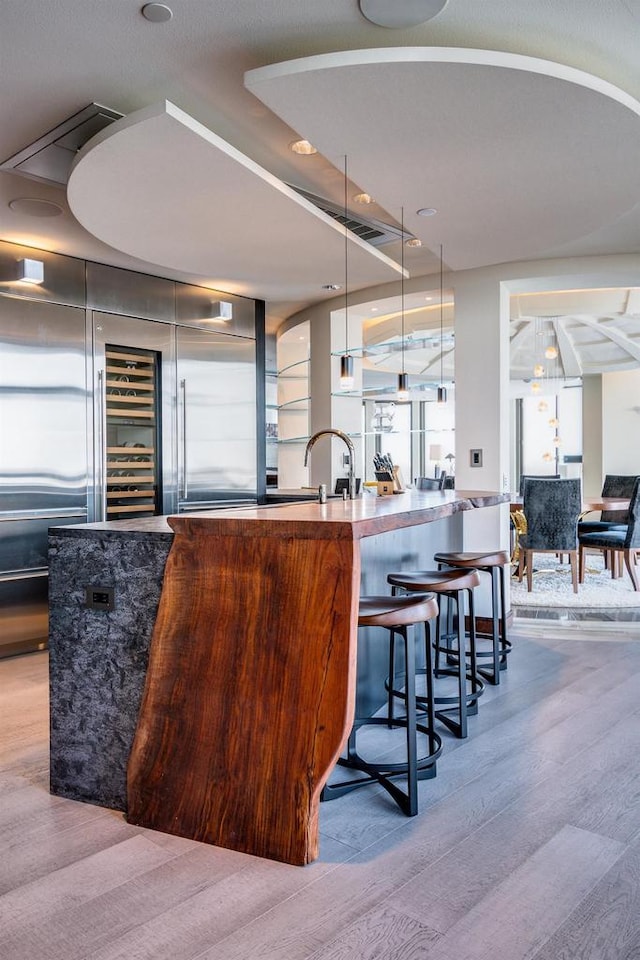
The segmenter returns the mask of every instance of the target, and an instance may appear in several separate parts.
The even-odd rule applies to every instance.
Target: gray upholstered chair
[[[578,526],[578,534],[606,532],[613,529],[625,529],[628,522],[628,511],[606,511],[602,510],[600,520],[593,520],[581,521]],[[602,497],[619,497],[630,498],[638,475],[612,475],[606,474],[602,490]]]
[[[560,479],[560,474],[534,475],[527,475],[523,474],[520,476],[519,491],[519,495],[523,497],[523,485],[525,480],[530,479],[534,479],[555,480]]]
[[[418,477],[414,479],[414,487],[418,490],[441,490],[443,487],[444,477],[442,474],[440,478]]]
[[[587,532],[579,536],[579,561],[580,583],[584,582],[584,552],[587,548],[600,550],[610,555],[610,566],[612,577],[616,576],[617,565],[614,558],[621,553],[634,586],[634,591],[640,591],[640,583],[637,566],[637,554],[640,549],[640,476],[635,481],[630,497],[630,504],[628,514],[628,523],[622,527],[601,531]]]
[[[527,524],[527,531],[520,539],[520,550],[518,570],[518,578],[521,582],[525,568],[527,573],[527,590],[532,591],[533,554],[546,552],[557,553],[568,553],[571,566],[573,591],[578,593],[578,547],[577,526],[581,508],[581,481],[577,479],[541,479],[525,478],[523,485],[523,509]]]

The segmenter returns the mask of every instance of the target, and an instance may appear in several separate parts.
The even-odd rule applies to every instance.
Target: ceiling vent
[[[79,149],[92,137],[106,126],[121,118],[123,114],[95,103],[92,103],[63,122],[33,143],[0,164],[0,170],[16,173],[41,182],[66,185],[74,158]]]
[[[344,208],[326,199],[314,195],[300,188],[291,185],[293,189],[335,220],[344,225],[358,237],[376,247],[413,238],[410,233],[402,231],[400,227],[393,226],[374,219],[355,218],[347,211],[346,218]]]

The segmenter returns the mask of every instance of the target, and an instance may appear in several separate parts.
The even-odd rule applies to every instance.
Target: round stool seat
[[[387,582],[393,586],[398,586],[411,591],[422,590],[437,593],[471,589],[479,585],[480,579],[475,569],[450,568],[445,570],[432,570],[392,573],[387,576]]]
[[[383,627],[406,626],[434,619],[438,614],[438,607],[437,602],[433,596],[402,596],[392,597],[384,596],[369,596],[360,598],[358,622],[358,626],[378,626]]]
[[[507,551],[500,551],[486,552],[474,551],[472,552],[439,552],[434,555],[434,561],[441,563],[445,563],[455,567],[464,567],[487,568],[501,566],[505,566],[511,562]]]

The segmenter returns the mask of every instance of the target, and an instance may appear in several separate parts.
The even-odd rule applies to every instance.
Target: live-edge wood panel
[[[318,796],[348,734],[352,720],[360,562],[358,544],[347,524],[326,524],[319,539],[318,525],[300,524],[296,536],[285,535],[281,525],[272,537],[266,529],[191,518],[170,518],[176,535],[167,563],[161,601],[153,636],[147,678],[128,770],[128,821],[137,824],[285,862],[303,864],[318,856]]]

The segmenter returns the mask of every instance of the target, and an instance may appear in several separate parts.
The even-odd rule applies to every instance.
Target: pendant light
[[[344,162],[344,278],[344,284],[345,294],[344,301],[345,323],[345,353],[340,359],[340,388],[344,390],[351,390],[354,386],[354,359],[349,353],[348,306],[348,232],[347,224],[348,220],[347,195],[347,157],[345,153]]]
[[[406,403],[409,399],[409,389],[408,376],[405,370],[404,351],[405,353],[405,316],[404,293],[404,209],[402,206],[401,211],[401,232],[402,236],[401,247],[401,371],[398,375],[397,394],[397,401]]]
[[[447,391],[443,381],[443,355],[444,351],[443,332],[443,247],[440,243],[440,384],[437,391],[437,404],[442,405],[447,404]]]

